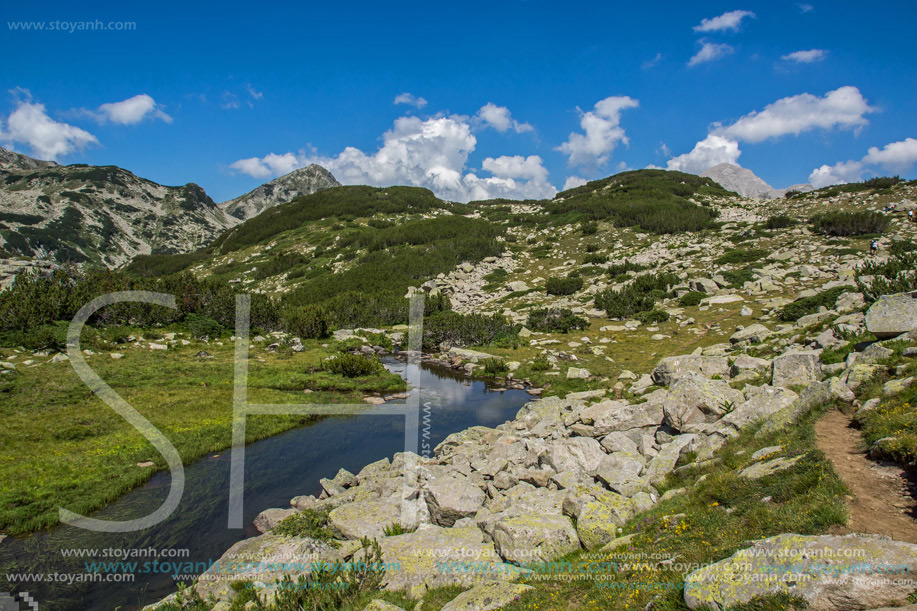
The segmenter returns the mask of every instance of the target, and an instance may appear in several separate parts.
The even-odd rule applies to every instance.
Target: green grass
[[[27,367],[20,364],[14,376],[4,376],[0,384],[0,418],[4,423],[0,446],[0,532],[15,534],[51,527],[58,523],[58,505],[84,515],[107,504],[148,479],[156,470],[166,468],[163,457],[134,429],[91,393],[75,374],[69,362]],[[161,352],[127,346],[114,348],[126,356],[114,361],[105,353],[89,357],[88,362],[109,385],[167,436],[186,463],[231,445],[233,346],[195,343]],[[390,392],[406,388],[402,379],[385,371],[365,378],[350,378],[314,369],[332,352],[315,342],[304,342],[308,350],[298,355],[286,350],[271,354],[255,343],[250,361],[249,400],[261,403],[360,403],[364,392]],[[248,443],[315,421],[307,416],[271,416],[250,419],[247,429]],[[194,355],[203,348],[215,357],[201,360]],[[135,464],[151,460],[155,467],[140,468]],[[316,391],[303,394],[305,387]]]
[[[861,427],[864,439],[870,448],[879,441],[877,452],[881,456],[909,466],[917,465],[917,387],[912,386],[899,395],[883,397],[878,408],[855,417]],[[910,363],[904,377],[913,376],[917,371],[917,364]],[[876,383],[884,381],[884,376]],[[896,361],[896,357],[891,358]]]

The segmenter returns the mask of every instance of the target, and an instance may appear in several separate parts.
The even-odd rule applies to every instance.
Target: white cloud
[[[298,157],[292,153],[287,153],[280,155],[271,153],[262,158],[252,157],[253,158],[242,159],[230,164],[230,168],[257,178],[265,178],[271,176],[281,176],[289,173],[303,165]]]
[[[906,138],[905,140],[887,144],[881,150],[877,147],[869,147],[867,155],[862,159],[863,163],[881,165],[888,169],[894,170],[905,171],[911,167],[917,160],[917,139],[911,138]]]
[[[246,84],[246,88],[251,97],[255,100],[259,101],[263,99],[263,92],[256,91],[251,84]]]
[[[428,102],[422,97],[416,97],[410,93],[406,92],[398,95],[394,98],[393,104],[397,105],[400,104],[405,104],[413,106],[420,109],[426,106]]]
[[[481,125],[491,127],[504,134],[507,130],[512,129],[518,133],[533,131],[533,126],[528,123],[521,123],[513,119],[509,110],[507,107],[498,106],[490,102],[480,108],[476,116]]]
[[[798,63],[812,63],[824,60],[827,54],[826,50],[818,49],[812,49],[810,50],[802,50],[793,52],[782,56],[781,59],[787,61],[792,61]]]
[[[7,143],[19,143],[28,145],[36,157],[49,160],[55,160],[60,156],[82,149],[91,144],[98,144],[97,138],[83,129],[64,123],[55,121],[48,116],[44,104],[34,103],[29,100],[20,101],[16,109],[7,117],[5,130],[0,124],[0,141]]]
[[[809,12],[814,11],[814,6],[810,4],[806,3],[800,3],[796,5],[800,12],[804,14]]]
[[[238,109],[240,105],[238,98],[235,94],[229,91],[223,91],[222,97],[221,108],[225,110]]]
[[[832,166],[824,165],[812,171],[808,180],[814,187],[819,188],[836,184],[855,182],[861,180],[864,170],[863,163],[856,161],[850,161],[846,162],[840,162]]]
[[[563,186],[562,191],[564,191],[581,186],[587,184],[588,181],[584,178],[577,176],[569,176],[565,181]]]
[[[638,100],[625,96],[611,96],[596,103],[593,111],[581,113],[580,125],[585,133],[570,133],[568,140],[556,149],[568,155],[568,165],[599,166],[608,161],[613,150],[619,142],[629,143],[624,129],[620,127],[620,115],[622,110],[639,106]]]
[[[644,61],[640,67],[645,70],[650,69],[656,66],[662,59],[662,54],[657,52],[657,53],[653,59]]]
[[[702,39],[699,43],[703,44],[701,48],[689,61],[687,65],[691,67],[714,60],[727,55],[734,53],[734,48],[730,45],[723,43],[712,43]]]
[[[670,159],[667,163],[667,169],[689,173],[698,174],[709,168],[722,163],[729,163],[736,164],[741,152],[737,141],[720,136],[711,134],[697,143],[691,152]]]
[[[119,102],[102,104],[95,112],[88,112],[100,122],[108,121],[115,124],[128,125],[139,123],[146,118],[156,118],[168,123],[172,123],[172,118],[163,111],[151,96],[144,94],[140,94]]]
[[[818,128],[824,129],[843,128],[859,128],[869,123],[863,115],[876,111],[867,102],[856,87],[846,86],[826,93],[822,98],[806,93],[781,99],[767,106],[760,112],[754,111],[742,117],[730,126],[714,130],[714,132],[742,141],[751,142],[758,142],[788,134],[798,134]]]
[[[409,185],[429,188],[441,198],[456,201],[502,197],[518,199],[553,197],[557,190],[547,182],[548,173],[538,156],[504,156],[485,159],[481,168],[494,176],[481,178],[473,172],[466,172],[468,157],[478,144],[468,117],[440,116],[424,120],[410,116],[397,118],[392,129],[384,133],[382,146],[372,154],[348,146],[335,157],[302,152],[243,159],[229,165],[236,170],[262,179],[314,163],[327,167],[342,184],[366,184],[376,186]]]
[[[706,32],[730,30],[737,30],[745,18],[755,18],[755,13],[745,10],[733,10],[725,13],[716,17],[707,19],[702,19],[701,23],[693,28],[695,32]]]

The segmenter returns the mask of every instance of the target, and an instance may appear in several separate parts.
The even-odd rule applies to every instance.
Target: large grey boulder
[[[237,582],[252,581],[271,583],[289,576],[295,583],[300,576],[308,576],[313,563],[341,561],[339,552],[323,542],[307,538],[276,535],[269,533],[263,535],[242,540],[231,547],[199,579],[194,588],[206,600],[212,593],[217,600],[229,600],[234,594],[232,584]],[[246,559],[241,564],[238,559]]]
[[[502,580],[513,581],[519,575],[495,560],[496,551],[492,543],[485,541],[485,534],[476,526],[445,528],[424,523],[413,533],[383,538],[379,542],[382,552],[382,562],[398,566],[399,570],[387,571],[385,575],[385,590],[405,590],[413,597],[420,597],[430,588],[454,585],[468,586],[485,581]],[[454,564],[460,565],[469,561],[476,562],[474,571],[458,569],[448,570]]]
[[[461,594],[442,607],[442,611],[496,611],[517,600],[526,592],[535,589],[531,586],[504,582],[492,582],[479,585]]]
[[[474,516],[483,505],[485,498],[484,492],[476,485],[464,478],[456,477],[439,477],[428,483],[425,492],[425,497],[431,517],[435,523],[441,526],[452,526],[459,519]]]
[[[808,611],[853,611],[903,605],[917,588],[917,545],[866,535],[836,536],[832,535],[810,536],[783,534],[756,542],[752,547],[740,551],[729,558],[693,572],[685,580],[684,600],[691,609],[707,606],[717,609],[725,609],[748,602],[756,597],[779,594],[801,597],[808,603]]]
[[[574,437],[555,442],[551,444],[542,459],[542,464],[549,466],[557,473],[572,472],[579,478],[594,474],[599,464],[607,456],[600,443],[595,439],[586,437]]]
[[[294,508],[269,508],[258,514],[253,522],[253,526],[262,534],[274,529],[279,523],[288,517],[300,512]]]
[[[866,324],[867,330],[880,339],[892,338],[917,328],[917,300],[908,293],[901,293],[881,296],[866,312]]]
[[[380,538],[384,537],[384,528],[401,521],[401,505],[393,501],[362,501],[343,504],[330,512],[328,518],[330,529],[343,539]]]
[[[593,426],[595,435],[600,436],[617,431],[625,431],[638,428],[657,426],[663,421],[663,408],[661,403],[656,401],[649,401],[640,404],[632,405],[622,401],[606,400],[588,407],[582,410],[580,418],[583,423]]]
[[[770,336],[771,332],[768,328],[761,324],[755,323],[735,332],[730,338],[730,342],[733,344],[756,343],[760,343]]]
[[[731,412],[726,415],[717,423],[720,430],[728,428],[735,432],[759,420],[765,420],[774,414],[793,405],[799,397],[795,392],[781,387],[762,386],[758,388],[755,392],[751,393],[745,402],[739,405]]]
[[[670,442],[662,446],[656,456],[651,459],[645,470],[644,476],[647,481],[654,485],[661,483],[670,472],[674,469],[683,449],[695,440],[696,435],[690,434],[678,435]]]
[[[669,386],[679,377],[685,373],[690,372],[696,373],[709,378],[717,375],[725,377],[729,374],[730,368],[728,359],[724,357],[693,355],[683,355],[663,358],[652,372],[652,378],[654,383],[664,386]]]
[[[740,391],[733,389],[723,380],[711,380],[690,372],[677,380],[666,397],[663,405],[664,423],[680,432],[689,432],[690,426],[713,422],[729,411],[730,407],[744,402],[744,396]]]
[[[568,517],[561,515],[530,515],[501,519],[496,525],[493,538],[497,550],[501,557],[510,562],[523,563],[533,561],[548,561],[580,549],[579,537]]]
[[[818,353],[813,351],[783,354],[772,361],[772,386],[779,387],[788,387],[796,385],[804,386],[821,379],[821,367]]]
[[[637,453],[615,452],[604,457],[598,466],[595,473],[596,477],[603,482],[611,489],[626,496],[631,496],[647,486],[639,478],[645,467],[645,459]]]

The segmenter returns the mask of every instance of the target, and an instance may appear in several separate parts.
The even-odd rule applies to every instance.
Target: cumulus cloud
[[[580,124],[584,133],[571,132],[568,140],[556,149],[568,155],[568,165],[573,165],[594,167],[604,165],[609,159],[612,152],[620,141],[626,145],[629,141],[623,128],[619,127],[621,111],[639,106],[638,100],[625,96],[611,96],[596,103],[592,111],[581,113]]]
[[[287,174],[298,168],[303,166],[298,156],[292,153],[285,153],[281,155],[271,153],[262,158],[253,157],[239,160],[229,165],[231,169],[247,174],[257,178],[265,178],[271,176],[279,176]]]
[[[867,154],[862,160],[864,163],[881,165],[888,169],[895,170],[905,171],[917,161],[917,139],[911,138],[906,138],[905,140],[887,144],[881,149],[874,147],[869,148]]]
[[[746,18],[755,18],[755,13],[745,10],[733,10],[712,18],[706,19],[702,19],[701,23],[693,28],[695,32],[709,32],[731,30],[738,30],[742,22]]]
[[[729,163],[736,164],[741,152],[737,141],[721,136],[710,134],[703,140],[698,142],[691,151],[668,160],[667,169],[689,173],[698,174],[709,168],[722,163]]]
[[[509,110],[507,107],[498,106],[490,102],[478,110],[476,118],[480,125],[486,127],[491,127],[499,132],[504,133],[510,129],[518,133],[529,132],[534,130],[533,126],[528,123],[521,123],[513,119]]]
[[[102,104],[95,112],[89,111],[90,115],[100,122],[109,122],[124,125],[136,124],[147,118],[159,119],[167,123],[172,123],[172,118],[162,110],[152,97],[146,94],[140,94],[119,102]]]
[[[812,49],[810,50],[802,50],[793,52],[782,56],[781,59],[785,61],[792,61],[798,63],[813,63],[824,60],[827,54],[826,50],[818,49]]]
[[[731,45],[723,43],[714,43],[701,40],[702,48],[688,61],[688,66],[691,67],[704,63],[709,62],[724,56],[734,53],[734,49]]]
[[[397,119],[391,129],[384,133],[382,146],[374,152],[368,153],[354,147],[347,147],[337,155],[329,156],[301,152],[242,159],[229,166],[235,170],[260,178],[281,174],[314,162],[326,168],[343,184],[366,184],[376,186],[409,185],[429,188],[441,198],[456,201],[502,197],[518,199],[553,197],[557,190],[547,181],[548,173],[539,156],[511,156],[487,157],[481,167],[493,176],[480,177],[467,169],[468,157],[477,145],[470,120],[465,117],[440,116],[424,120],[406,115]]]
[[[869,148],[866,155],[860,160],[851,160],[830,165],[824,165],[812,171],[809,178],[809,182],[818,188],[835,184],[856,182],[862,179],[863,174],[867,172],[876,173],[867,166],[882,166],[885,170],[903,173],[910,170],[917,161],[917,139],[909,138],[904,140],[890,143],[881,148],[873,146]]]
[[[819,188],[836,184],[855,182],[859,181],[863,175],[864,169],[863,164],[857,161],[839,162],[832,166],[824,165],[812,171],[808,180],[814,187]]]
[[[577,176],[568,176],[565,181],[562,190],[563,191],[581,186],[587,184],[588,181],[584,178]]]
[[[397,105],[402,104],[406,104],[420,109],[426,106],[428,102],[422,97],[416,97],[410,93],[406,92],[398,95],[394,98],[393,104]]]
[[[826,93],[822,98],[806,93],[781,99],[767,106],[760,112],[754,111],[744,116],[728,127],[721,127],[714,132],[742,141],[757,142],[790,134],[796,135],[814,129],[859,128],[869,123],[863,115],[876,111],[867,102],[858,89],[852,86],[846,86]]]
[[[91,144],[98,144],[97,138],[89,132],[75,126],[53,120],[48,115],[43,104],[33,103],[30,97],[25,100],[20,100],[16,109],[7,117],[5,129],[0,123],[0,141],[10,146],[16,142],[29,146],[36,157],[49,160],[55,160],[59,157],[82,149]]]
[[[867,102],[856,87],[848,86],[826,93],[822,98],[807,93],[783,98],[767,106],[761,112],[753,111],[729,125],[715,124],[706,137],[695,145],[691,152],[673,158],[668,161],[668,169],[698,173],[720,163],[736,163],[741,153],[739,142],[755,143],[789,134],[795,135],[816,129],[857,129],[869,123],[864,115],[875,111]]]

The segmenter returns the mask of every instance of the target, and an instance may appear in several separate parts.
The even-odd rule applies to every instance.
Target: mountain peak
[[[699,175],[711,178],[728,190],[733,191],[745,197],[750,197],[762,199],[773,199],[779,196],[778,191],[756,175],[750,170],[734,164],[726,163],[721,163],[706,170]]]
[[[226,213],[234,217],[244,220],[255,216],[266,209],[291,200],[303,195],[308,195],[324,189],[341,186],[328,169],[316,164],[297,169],[260,186],[250,192],[221,204]]]
[[[40,160],[0,147],[0,169],[11,171],[25,171],[53,167],[60,165],[53,161]]]

